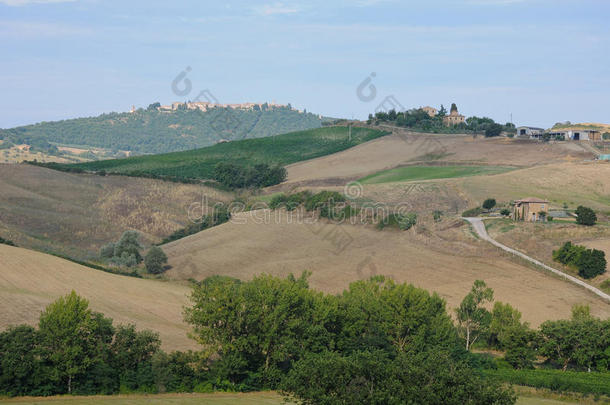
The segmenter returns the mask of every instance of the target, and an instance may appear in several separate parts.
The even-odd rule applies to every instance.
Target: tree
[[[113,257],[114,256],[115,248],[115,244],[111,242],[102,246],[100,250],[100,257],[109,259]]]
[[[152,274],[161,274],[164,270],[164,265],[167,263],[168,259],[166,255],[161,248],[157,246],[153,246],[149,250],[144,259],[145,266],[147,271]]]
[[[586,249],[579,254],[575,262],[581,277],[588,279],[593,278],[606,272],[607,262],[605,256],[605,252],[597,249]]]
[[[11,327],[7,330],[0,333],[0,394],[12,396],[29,394],[35,389],[39,387],[39,379],[41,367],[40,354],[37,349],[38,337],[38,333],[33,327],[26,325]]]
[[[487,198],[483,203],[482,207],[487,210],[490,210],[496,206],[496,200],[492,198]]]
[[[97,357],[101,355],[100,346],[109,344],[114,333],[111,319],[105,318],[101,314],[92,312],[88,307],[88,301],[80,297],[74,291],[49,305],[41,315],[39,321],[40,346],[47,354],[45,359],[52,367],[52,378],[65,386],[68,393],[72,392],[74,379],[85,373],[96,361]]]
[[[140,236],[138,232],[133,230],[129,230],[124,232],[119,241],[115,244],[114,256],[121,258],[124,258],[128,256],[133,256],[136,263],[141,263],[143,260],[139,250],[143,249],[138,240]]]
[[[485,129],[485,137],[495,137],[500,136],[500,135],[503,130],[503,126],[499,124],[495,123],[494,123],[490,125]]]
[[[579,225],[593,226],[597,220],[595,212],[590,208],[582,206],[578,206],[575,212],[577,216],[576,221]]]
[[[438,112],[437,117],[439,117],[441,118],[447,115],[447,111],[443,104],[442,103]]]
[[[458,329],[461,333],[465,341],[466,350],[469,350],[472,344],[484,333],[488,330],[491,319],[491,313],[481,305],[493,301],[493,290],[487,287],[484,281],[480,280],[476,280],[469,294],[467,294],[456,311],[459,328]]]

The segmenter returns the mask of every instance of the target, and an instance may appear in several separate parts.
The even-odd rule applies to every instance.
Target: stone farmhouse
[[[525,199],[517,200],[514,202],[513,215],[513,219],[528,222],[545,221],[548,213],[549,202],[545,200],[530,197]]]
[[[466,122],[465,121],[465,117],[462,115],[458,113],[458,111],[457,107],[454,103],[451,108],[450,114],[443,117],[443,124],[446,126],[451,126]]]

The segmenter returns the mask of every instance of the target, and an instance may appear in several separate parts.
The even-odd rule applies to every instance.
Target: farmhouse
[[[453,104],[452,103],[450,114],[444,117],[443,118],[443,124],[446,126],[451,126],[466,122],[465,121],[465,117],[462,115],[458,113],[457,105]]]
[[[532,127],[526,126],[521,126],[517,128],[517,135],[521,137],[527,137],[535,139],[539,138],[544,132],[543,128]]]
[[[427,113],[430,117],[432,117],[436,116],[438,112],[436,108],[429,106],[424,106],[426,107],[421,107],[421,111],[422,110]]]
[[[545,200],[530,197],[525,199],[517,200],[514,202],[513,219],[516,220],[521,220],[529,222],[544,221],[547,217],[549,202]]]

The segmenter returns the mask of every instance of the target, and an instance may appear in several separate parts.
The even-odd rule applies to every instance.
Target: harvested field
[[[379,231],[371,226],[327,223],[322,221],[312,224],[290,222],[286,213],[267,221],[264,216],[270,211],[261,210],[236,215],[233,221],[166,245],[164,249],[173,268],[166,273],[168,277],[179,279],[195,278],[199,280],[217,273],[247,280],[260,273],[284,276],[311,270],[311,287],[328,292],[338,293],[352,281],[380,274],[436,292],[446,299],[450,308],[456,307],[476,279],[484,279],[495,291],[497,300],[509,302],[523,312],[525,319],[536,325],[545,320],[569,317],[572,305],[579,303],[590,304],[594,315],[610,317],[610,305],[577,287],[519,263],[486,243],[475,239],[461,220],[447,219],[439,223],[422,221],[410,231]]]
[[[423,164],[436,161],[441,161],[447,164],[456,163],[467,164],[511,166],[529,166],[553,162],[580,161],[593,158],[593,154],[575,143],[564,142],[554,143],[542,143],[526,140],[516,140],[505,138],[486,138],[463,135],[440,135],[412,133],[405,131],[396,131],[395,134],[377,139],[336,154],[293,164],[288,166],[288,183],[313,184],[317,185],[336,184],[336,179],[351,180],[363,177],[374,173],[419,161]]]
[[[150,329],[160,334],[164,349],[169,350],[196,349],[196,343],[187,337],[188,326],[182,321],[182,308],[187,302],[187,295],[190,290],[187,286],[174,283],[141,279],[111,274],[89,268],[55,257],[41,253],[0,244],[0,324],[0,330],[10,325],[25,323],[35,325],[42,310],[51,302],[73,290],[90,301],[91,308],[113,318],[116,323],[134,323],[138,329]]]
[[[194,203],[201,204],[203,195],[211,205],[217,201],[231,201],[230,194],[198,185],[169,183],[157,180],[116,176],[76,175],[23,164],[19,165],[0,165],[0,236],[12,240],[20,246],[46,251],[53,251],[80,258],[95,255],[103,244],[117,240],[125,230],[134,229],[142,233],[144,243],[157,242],[188,223],[187,209]]]

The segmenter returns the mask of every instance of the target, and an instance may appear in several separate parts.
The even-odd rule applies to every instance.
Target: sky
[[[405,108],[456,104],[464,115],[488,116],[501,123],[512,121],[517,125],[548,127],[559,121],[610,123],[610,0],[446,0],[394,1],[390,0],[230,1],[0,0],[0,128],[128,110],[134,105],[141,108],[157,101],[163,104],[196,99],[203,90],[222,103],[275,101],[326,116],[363,119],[389,102]]]

